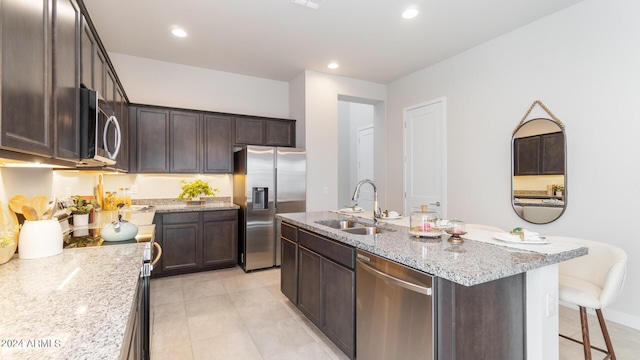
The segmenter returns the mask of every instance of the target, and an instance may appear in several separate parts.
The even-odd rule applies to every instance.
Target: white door
[[[355,184],[359,181],[365,179],[369,179],[375,182],[374,177],[374,129],[372,126],[358,129],[357,142],[357,178],[353,186],[355,189]],[[369,211],[373,210],[373,188],[369,185],[362,185],[359,197],[357,202],[359,207],[362,207],[365,211]]]
[[[407,215],[412,211],[419,210],[421,205],[428,205],[429,210],[437,211],[441,216],[446,218],[446,120],[445,113],[446,99],[443,98],[404,109],[404,151],[405,161],[404,165],[405,183],[404,187],[405,193],[404,210]]]

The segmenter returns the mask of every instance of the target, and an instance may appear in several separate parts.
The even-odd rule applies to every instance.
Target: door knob
[[[430,205],[434,205],[439,207],[441,204],[438,200],[438,202],[428,204]]]

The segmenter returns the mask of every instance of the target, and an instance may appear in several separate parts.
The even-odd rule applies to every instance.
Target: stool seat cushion
[[[559,298],[562,300],[576,305],[594,309],[599,309],[603,307],[599,299],[602,289],[590,282],[576,278],[559,274]]]

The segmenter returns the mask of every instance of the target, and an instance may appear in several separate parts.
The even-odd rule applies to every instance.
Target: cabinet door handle
[[[158,261],[160,260],[162,253],[162,248],[159,243],[158,243],[154,241],[153,244],[153,245],[155,248],[157,253],[154,259],[151,263],[152,266],[155,266]]]
[[[426,287],[411,283],[397,278],[376,269],[365,263],[361,259],[356,259],[357,263],[365,270],[371,273],[375,276],[382,278],[387,281],[396,285],[404,288],[408,290],[423,294],[430,296],[432,295],[432,287]]]
[[[105,127],[103,131],[103,140],[104,148],[108,155],[111,160],[115,160],[116,157],[119,152],[121,144],[121,131],[119,123],[115,116],[110,116],[106,122]],[[108,131],[110,123],[113,123],[116,129],[115,134],[115,147],[113,153],[110,152],[108,146]]]

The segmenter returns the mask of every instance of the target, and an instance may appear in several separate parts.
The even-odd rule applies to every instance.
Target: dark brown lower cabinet
[[[297,242],[281,237],[281,249],[282,253],[281,260],[281,291],[292,303],[297,304],[298,290],[297,258],[298,249]]]
[[[298,308],[320,329],[350,358],[355,358],[355,278],[354,263],[355,249],[338,243],[334,241],[303,230],[298,230]],[[283,258],[283,267],[287,260]]]
[[[237,247],[238,243],[237,238],[237,211],[231,210],[229,211],[215,211],[203,212],[203,266],[209,268],[216,268],[228,266],[236,266],[238,253]]]
[[[237,263],[237,210],[222,210],[218,211],[202,211],[167,213],[157,213],[154,220],[156,227],[156,241],[162,246],[163,252],[159,263],[152,272],[152,277],[158,277],[182,274],[227,267],[234,267]]]

